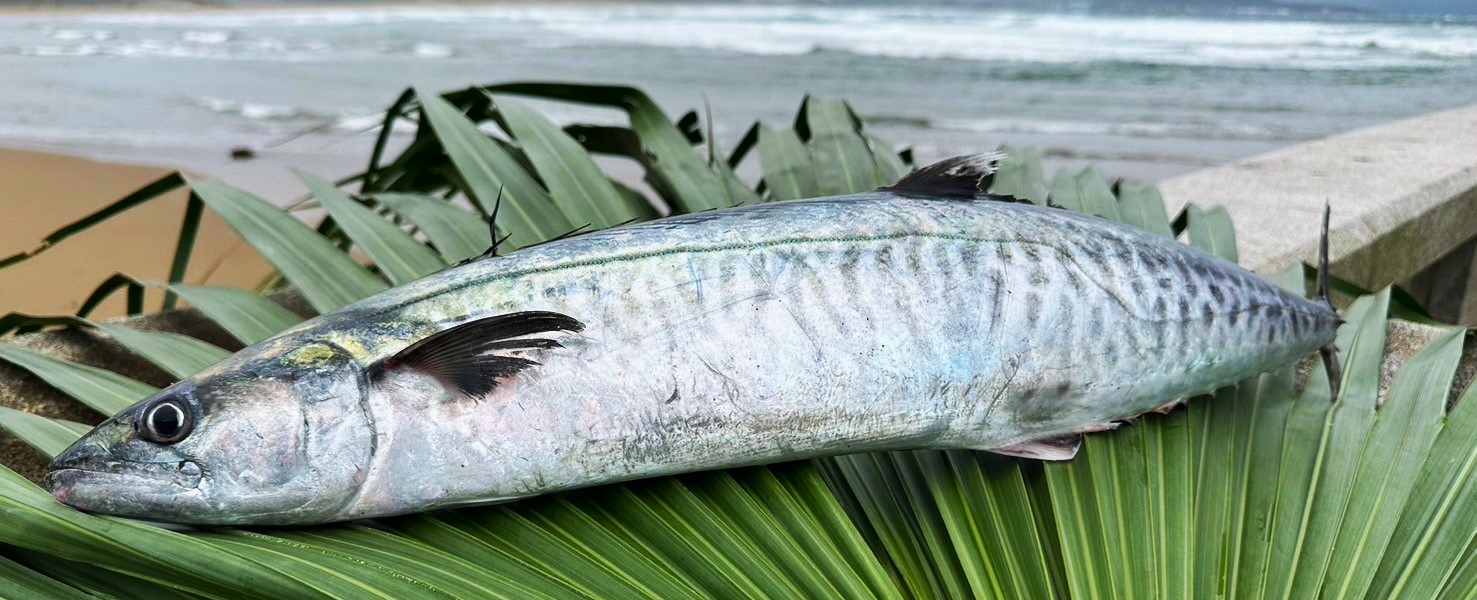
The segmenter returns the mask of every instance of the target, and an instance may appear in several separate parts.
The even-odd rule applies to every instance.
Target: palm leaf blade
[[[189,593],[87,564],[64,560],[38,553],[11,548],[6,548],[11,558],[38,572],[99,597],[121,600],[195,600],[202,596]]]
[[[986,191],[993,194],[999,194],[1027,200],[1039,205],[1047,201],[1051,191],[1043,175],[1040,150],[1003,146],[999,149],[1005,156],[991,177]]]
[[[368,559],[402,573],[413,574],[419,579],[434,581],[434,585],[449,596],[461,598],[503,598],[516,599],[540,597],[533,589],[524,586],[496,571],[478,565],[465,558],[432,548],[408,538],[361,526],[352,526],[328,531],[284,532],[281,537],[288,540],[309,544],[348,556]]]
[[[357,202],[331,183],[311,174],[297,172],[298,178],[303,181],[333,219],[394,284],[403,284],[444,268],[445,264],[428,248],[391,223]]]
[[[588,556],[573,550],[556,538],[542,533],[528,520],[504,507],[496,507],[485,510],[460,512],[437,517],[423,515],[392,522],[391,526],[398,533],[449,553],[466,558],[513,581],[534,597],[559,598],[570,596],[594,597],[598,589],[630,594],[629,588],[620,583],[608,583],[601,577],[590,575],[599,568],[590,563]],[[606,556],[623,565],[634,565],[622,559],[625,554],[613,553]],[[651,582],[653,589],[662,589],[660,580],[645,580]],[[591,528],[588,538],[594,538],[599,531]],[[608,549],[597,542],[591,542],[592,547]],[[589,584],[586,579],[596,579],[597,583]]]
[[[266,599],[315,596],[297,582],[270,576],[271,570],[254,561],[223,551],[193,537],[119,519],[89,516],[57,503],[52,497],[6,468],[0,468],[0,542],[41,552],[69,560],[80,561],[194,593],[217,598],[249,597]]]
[[[240,289],[222,286],[201,286],[177,284],[170,288],[240,341],[247,344],[255,344],[301,322],[302,318],[263,296]]]
[[[26,412],[0,406],[0,428],[9,431],[23,441],[48,457],[54,457],[84,434],[91,430],[91,426],[66,420],[52,419]]]
[[[1397,375],[1386,401],[1376,417],[1365,446],[1359,469],[1329,565],[1324,587],[1339,596],[1363,596],[1370,584],[1408,496],[1414,486],[1419,465],[1429,451],[1440,427],[1447,395],[1461,354],[1464,329],[1448,333],[1424,348],[1407,362]]]
[[[820,196],[815,179],[813,163],[809,152],[798,136],[791,129],[776,129],[764,126],[760,129],[758,144],[764,180],[774,200],[788,200]]]
[[[427,236],[446,262],[453,264],[481,254],[493,244],[491,228],[476,215],[453,205],[449,202],[434,197],[384,193],[373,197],[396,213],[416,224]]]
[[[1234,263],[1238,258],[1235,234],[1229,215],[1223,207],[1213,207],[1207,210],[1191,203],[1185,207],[1183,215],[1189,240],[1192,245]]]
[[[230,353],[218,347],[194,338],[175,333],[144,331],[120,324],[106,323],[95,323],[94,327],[111,337],[134,353],[154,364],[176,378],[186,378],[228,357]]]
[[[504,116],[507,126],[518,141],[543,180],[547,184],[555,202],[573,223],[599,228],[605,228],[634,219],[651,217],[655,212],[645,201],[638,204],[628,201],[617,189],[578,142],[541,114],[520,103],[502,98],[494,98],[495,105]]]
[[[1267,555],[1282,459],[1282,441],[1292,403],[1294,383],[1292,369],[1286,368],[1280,371],[1260,376],[1257,386],[1242,386],[1253,398],[1237,407],[1237,453],[1238,485],[1233,487],[1231,520],[1233,533],[1227,583],[1229,597],[1256,594],[1261,588],[1266,568]]]
[[[1189,406],[1194,438],[1199,442],[1195,458],[1195,511],[1193,518],[1195,525],[1193,566],[1194,598],[1212,598],[1226,596],[1224,577],[1229,557],[1231,522],[1231,502],[1234,472],[1233,458],[1234,428],[1229,425],[1236,417],[1237,408],[1243,397],[1241,388],[1254,386],[1254,382],[1248,382],[1218,390],[1212,398],[1199,400],[1200,406],[1193,403]]]
[[[1107,219],[1117,221],[1123,221],[1120,213],[1118,200],[1113,194],[1106,178],[1095,168],[1088,166],[1072,179],[1077,193],[1083,205],[1084,212]]]
[[[680,212],[692,212],[722,207],[729,194],[723,182],[693,150],[692,145],[654,100],[640,90],[631,87],[533,82],[504,84],[485,87],[487,91],[538,97],[618,108],[628,113],[631,129],[637,137],[650,174],[673,208]]]
[[[431,94],[421,94],[419,98],[425,117],[466,184],[465,193],[488,214],[498,208],[499,226],[507,230],[515,247],[529,245],[560,234],[572,229],[572,223],[549,199],[548,195],[510,154],[480,130],[472,121],[441,97]]]
[[[851,111],[843,101],[808,98],[802,107],[810,133],[809,145],[816,168],[818,192],[822,195],[840,195],[865,191],[890,182],[879,177],[875,160],[863,137],[859,133]]]
[[[304,294],[305,298],[321,313],[329,312],[387,288],[384,283],[304,223],[286,212],[246,192],[215,181],[189,180],[190,186],[208,207],[219,215],[244,239],[253,246]]]
[[[1119,212],[1124,223],[1170,238],[1174,237],[1167,215],[1163,199],[1157,188],[1153,185],[1130,183],[1121,183],[1118,192]]]
[[[1146,543],[1155,550],[1153,560],[1158,568],[1153,568],[1157,590],[1161,597],[1176,598],[1192,598],[1194,556],[1197,550],[1194,545],[1195,483],[1194,462],[1196,451],[1192,428],[1193,423],[1188,410],[1177,410],[1152,425],[1146,424],[1143,434],[1145,439],[1145,456],[1148,478],[1146,485],[1149,507],[1149,516],[1155,538]]]
[[[1346,377],[1340,396],[1328,412],[1318,447],[1309,451],[1316,454],[1315,474],[1307,491],[1301,526],[1291,559],[1280,565],[1287,569],[1284,579],[1269,578],[1269,583],[1283,583],[1283,593],[1293,598],[1316,594],[1323,578],[1358,466],[1360,449],[1374,418],[1377,389],[1366,382],[1368,378]],[[1337,344],[1344,352],[1344,373],[1375,373],[1384,357],[1386,324],[1389,295],[1387,291],[1379,295],[1361,298],[1345,313],[1350,325],[1341,329]],[[1309,395],[1315,403],[1329,391],[1326,379],[1315,377],[1309,384]]]
[[[1046,480],[1049,487],[1052,512],[1057,518],[1059,541],[1063,553],[1062,562],[1070,593],[1073,597],[1095,598],[1112,595],[1115,589],[1108,557],[1103,521],[1097,503],[1098,494],[1089,460],[1076,460],[1063,463],[1050,463],[1045,466]]]
[[[6,597],[16,600],[62,600],[74,598],[85,599],[94,597],[73,587],[64,584],[0,555],[0,589],[4,589]]]
[[[54,358],[33,350],[8,344],[0,344],[0,360],[4,360],[29,371],[60,391],[105,415],[111,415],[153,394],[158,389],[141,382],[101,369]]]
[[[1398,597],[1419,598],[1436,597],[1459,563],[1464,551],[1471,548],[1477,535],[1477,444],[1471,443],[1471,432],[1477,429],[1477,386],[1469,386],[1444,424],[1431,450],[1430,455],[1396,527],[1369,593],[1371,597],[1393,598]]]

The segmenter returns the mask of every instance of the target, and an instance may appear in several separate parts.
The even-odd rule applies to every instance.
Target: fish
[[[455,266],[304,322],[153,395],[100,424],[55,458],[43,483],[57,500],[82,510],[154,521],[198,525],[306,525],[501,502],[558,491],[666,475],[853,453],[905,449],[968,449],[1050,461],[1073,458],[1082,436],[1297,360],[1331,345],[1341,320],[1330,304],[1297,296],[1234,264],[1174,240],[1100,218],[978,191],[998,156],[953,158],[913,172],[893,185],[862,194],[759,204],[663,218],[583,234]]]

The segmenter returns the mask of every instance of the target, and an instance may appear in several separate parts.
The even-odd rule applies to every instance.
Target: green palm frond
[[[1425,346],[1403,362],[1386,392],[1380,391],[1393,296],[1388,290],[1356,299],[1340,334],[1345,379],[1337,399],[1320,376],[1299,387],[1295,366],[1241,382],[1166,414],[1150,414],[1117,430],[1089,436],[1077,460],[1047,464],[967,451],[915,451],[859,455],[668,477],[568,492],[501,505],[313,528],[176,530],[74,511],[9,469],[0,468],[0,596],[49,598],[103,594],[123,598],[699,598],[718,597],[955,598],[1465,598],[1477,585],[1477,400],[1449,400],[1465,332],[1424,328]],[[732,162],[758,152],[760,185],[738,183],[729,160],[706,160],[689,133],[633,88],[539,83],[477,87],[439,97],[403,96],[389,111],[386,130],[401,118],[422,121],[409,148],[387,162],[378,148],[356,194],[302,174],[334,226],[315,229],[270,203],[218,182],[161,180],[148,190],[190,185],[200,206],[218,213],[320,312],[483,252],[493,239],[483,219],[502,194],[498,224],[517,246],[538,243],[587,223],[597,227],[656,216],[656,205],[687,212],[747,202],[866,190],[894,179],[906,163],[841,102],[806,98],[793,128],[757,125]],[[1224,209],[1192,207],[1171,220],[1153,187],[1108,180],[1093,169],[1045,180],[1036,153],[1017,151],[985,187],[1123,221],[1235,259],[1237,242]],[[19,366],[105,417],[156,390],[120,375],[0,342],[0,360]],[[297,324],[300,317],[249,291],[184,284],[176,277],[165,285],[244,344]],[[181,377],[223,356],[225,350],[182,336],[130,329],[127,323],[89,324],[143,359]],[[614,106],[627,112],[630,127],[559,127],[510,96]],[[83,433],[85,425],[0,409],[0,427],[49,456]],[[658,197],[635,196],[599,170],[591,155],[612,152],[637,157]],[[6,321],[12,328],[73,323],[16,316]],[[357,246],[373,263],[366,269],[344,248]],[[58,240],[90,225],[82,222],[59,232]],[[179,243],[187,264],[189,227]],[[481,124],[495,124],[503,135],[488,135]]]

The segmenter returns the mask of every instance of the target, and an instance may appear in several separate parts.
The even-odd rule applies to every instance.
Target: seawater
[[[513,80],[631,83],[649,91],[673,116],[710,106],[720,143],[730,148],[754,119],[789,125],[804,93],[848,99],[880,135],[929,159],[1011,143],[1039,147],[1059,166],[1099,163],[1109,172],[1154,179],[1366,125],[1477,101],[1477,26],[1471,23],[1217,19],[1051,14],[928,7],[645,4],[573,7],[342,8],[236,12],[90,14],[0,17],[0,144],[107,150],[132,155],[195,153],[222,158],[232,146],[333,155],[346,165],[366,158],[377,113],[408,85],[434,91]],[[559,122],[620,123],[619,112],[577,105],[539,103]]]

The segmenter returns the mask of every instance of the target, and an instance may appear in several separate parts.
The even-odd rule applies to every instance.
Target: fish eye
[[[165,399],[150,406],[143,414],[142,425],[139,429],[141,437],[155,443],[167,445],[176,443],[184,439],[191,431],[193,424],[193,418],[188,410],[174,399]]]

